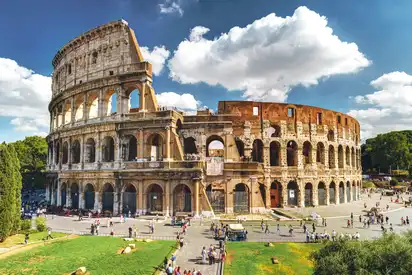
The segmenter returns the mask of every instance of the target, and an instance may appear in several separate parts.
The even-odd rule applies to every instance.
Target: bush
[[[37,217],[36,220],[36,227],[39,232],[45,232],[47,228],[46,223],[46,219],[43,217]]]
[[[29,219],[25,219],[21,221],[20,226],[20,230],[23,231],[28,231],[30,230],[32,225],[32,221]]]
[[[399,183],[396,179],[392,179],[391,181],[390,179],[390,184],[391,186],[395,186],[399,185]]]

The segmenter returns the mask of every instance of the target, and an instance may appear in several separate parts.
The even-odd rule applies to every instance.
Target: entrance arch
[[[102,201],[102,210],[104,211],[108,211],[113,212],[114,198],[114,189],[112,185],[113,184],[107,183],[103,186]]]
[[[173,209],[175,213],[180,212],[192,212],[192,208],[191,191],[189,187],[184,184],[180,184],[175,187],[175,188],[173,192]]]
[[[129,183],[124,190],[122,194],[123,198],[122,212],[126,214],[128,214],[129,210],[133,215],[136,211],[137,206],[136,199],[136,189],[134,185]]]
[[[67,195],[67,187],[66,183],[63,183],[61,187],[61,206],[65,206],[67,201],[66,197]]]
[[[335,196],[336,192],[335,193],[336,185],[334,182],[331,182],[329,186],[329,203],[332,204],[336,204]]]
[[[294,181],[290,181],[287,186],[287,191],[288,205],[297,206],[298,204],[299,189],[297,183]]]
[[[240,183],[235,186],[233,194],[234,194],[234,213],[248,213],[249,211],[249,191],[248,186],[242,183]]]
[[[270,196],[271,208],[280,207],[281,203],[280,197],[282,193],[282,188],[281,184],[277,181],[273,181],[270,188]]]
[[[91,184],[87,184],[85,188],[85,208],[88,209],[94,209],[95,199],[95,190],[93,185]]]
[[[77,183],[72,183],[71,188],[71,205],[73,209],[78,209],[79,207],[79,187]]]
[[[313,187],[311,183],[306,183],[305,186],[305,198],[304,203],[305,207],[309,206],[313,206]]]
[[[321,205],[325,205],[327,204],[326,199],[326,187],[324,183],[323,182],[319,182],[318,187],[318,204]]]
[[[339,201],[340,203],[344,203],[344,197],[345,195],[344,190],[345,192],[344,188],[344,184],[345,183],[341,182],[339,184]]]
[[[163,190],[161,186],[157,184],[151,184],[147,190],[147,210],[149,213],[154,212],[162,212],[163,210]]]
[[[209,184],[206,189],[206,193],[214,213],[225,213],[225,191],[222,189],[212,189],[212,184]]]

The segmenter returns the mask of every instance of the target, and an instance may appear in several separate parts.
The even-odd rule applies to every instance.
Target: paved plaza
[[[308,213],[315,212],[326,217],[327,225],[326,227],[321,226],[321,221],[316,228],[316,232],[324,232],[325,230],[330,233],[334,230],[339,234],[354,233],[359,232],[362,239],[373,239],[382,235],[381,225],[373,224],[368,228],[364,228],[362,223],[359,222],[359,216],[364,208],[364,203],[368,204],[368,209],[373,206],[379,201],[383,209],[388,203],[390,207],[388,212],[384,212],[384,217],[389,216],[389,223],[392,223],[395,232],[407,231],[410,227],[401,225],[401,218],[412,217],[412,208],[405,208],[400,204],[390,203],[390,197],[384,197],[380,201],[380,195],[374,194],[370,199],[366,195],[362,195],[361,201],[337,206],[328,206],[305,209]],[[189,228],[186,236],[184,236],[185,244],[183,248],[177,252],[177,265],[182,267],[182,269],[194,269],[201,270],[203,274],[216,274],[218,265],[200,265],[201,250],[203,246],[209,247],[212,244],[218,244],[213,238],[213,234],[209,231],[211,220],[194,220]],[[280,233],[276,232],[277,221],[270,221],[269,225],[270,233],[266,234],[263,232],[258,222],[250,223],[246,222],[245,227],[248,232],[248,241],[267,242],[300,242],[305,241],[305,235],[299,221],[285,221],[279,222],[280,226]],[[113,218],[115,235],[127,235],[129,227],[137,226],[139,236],[156,239],[164,239],[175,240],[177,232],[182,230],[178,227],[170,226],[170,220],[161,218],[155,222],[155,233],[151,236],[148,224],[152,221],[143,218],[133,219],[126,219],[125,223],[120,223],[120,217]],[[90,234],[90,225],[96,220],[86,218],[82,221],[78,221],[78,217],[62,217],[47,215],[48,225],[53,231],[70,232],[78,234]],[[107,218],[101,218],[100,235],[108,235],[112,229],[107,227]],[[354,215],[354,226],[350,228],[347,227],[347,220],[352,212]],[[288,232],[288,224],[294,225],[294,233],[291,237]],[[312,226],[312,222],[308,222],[308,227],[311,231]],[[384,226],[389,230],[389,225]]]

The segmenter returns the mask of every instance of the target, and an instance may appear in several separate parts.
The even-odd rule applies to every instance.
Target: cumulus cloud
[[[192,94],[180,94],[182,95],[172,92],[164,92],[156,95],[158,104],[161,106],[170,107],[175,107],[181,110],[189,112],[192,112],[196,110],[200,104],[200,102],[196,100]]]
[[[157,76],[160,75],[164,67],[166,61],[170,54],[169,50],[167,50],[165,46],[161,46],[159,47],[155,46],[151,52],[148,47],[141,47],[141,52],[145,60],[151,63],[152,65],[152,70],[153,74]]]
[[[51,78],[38,74],[31,70],[19,65],[16,61],[5,58],[0,58],[0,116],[5,117],[12,118],[11,123],[15,131],[23,132],[29,135],[38,134],[45,135],[49,128],[48,103],[51,97]]]
[[[404,72],[396,72],[398,71],[385,74],[370,82],[371,86],[377,90],[372,93],[355,97],[355,102],[361,105],[368,105],[363,109],[354,109],[349,111],[349,114],[359,120],[361,124],[361,135],[362,139],[372,137],[378,134],[390,131],[412,129],[412,76]]]
[[[291,88],[298,85],[307,86],[316,85],[320,80],[334,75],[355,73],[371,64],[355,43],[341,41],[329,26],[326,18],[305,7],[300,7],[295,10],[293,16],[282,18],[273,13],[255,21],[245,27],[235,27],[211,40],[203,36],[209,32],[208,28],[201,26],[194,27],[189,35],[189,39],[181,42],[168,64],[171,78],[183,84],[192,84],[202,82],[212,85],[221,85],[231,91],[241,90],[246,99],[257,100],[285,101]]]

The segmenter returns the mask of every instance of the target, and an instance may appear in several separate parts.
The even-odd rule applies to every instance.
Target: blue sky
[[[351,114],[361,122],[362,138],[392,130],[411,129],[412,123],[412,15],[412,1],[405,0],[393,1],[376,0],[372,2],[352,0],[342,1],[210,0],[183,0],[59,1],[15,1],[2,1],[0,12],[0,141],[12,141],[33,134],[45,134],[48,130],[47,102],[50,98],[48,83],[52,68],[51,61],[58,49],[71,39],[90,29],[113,20],[124,18],[135,31],[139,44],[147,49],[148,59],[157,60],[159,72],[154,78],[153,85],[162,102],[175,102],[177,106],[190,112],[204,105],[216,110],[218,100],[250,100],[281,101],[318,106]]]

